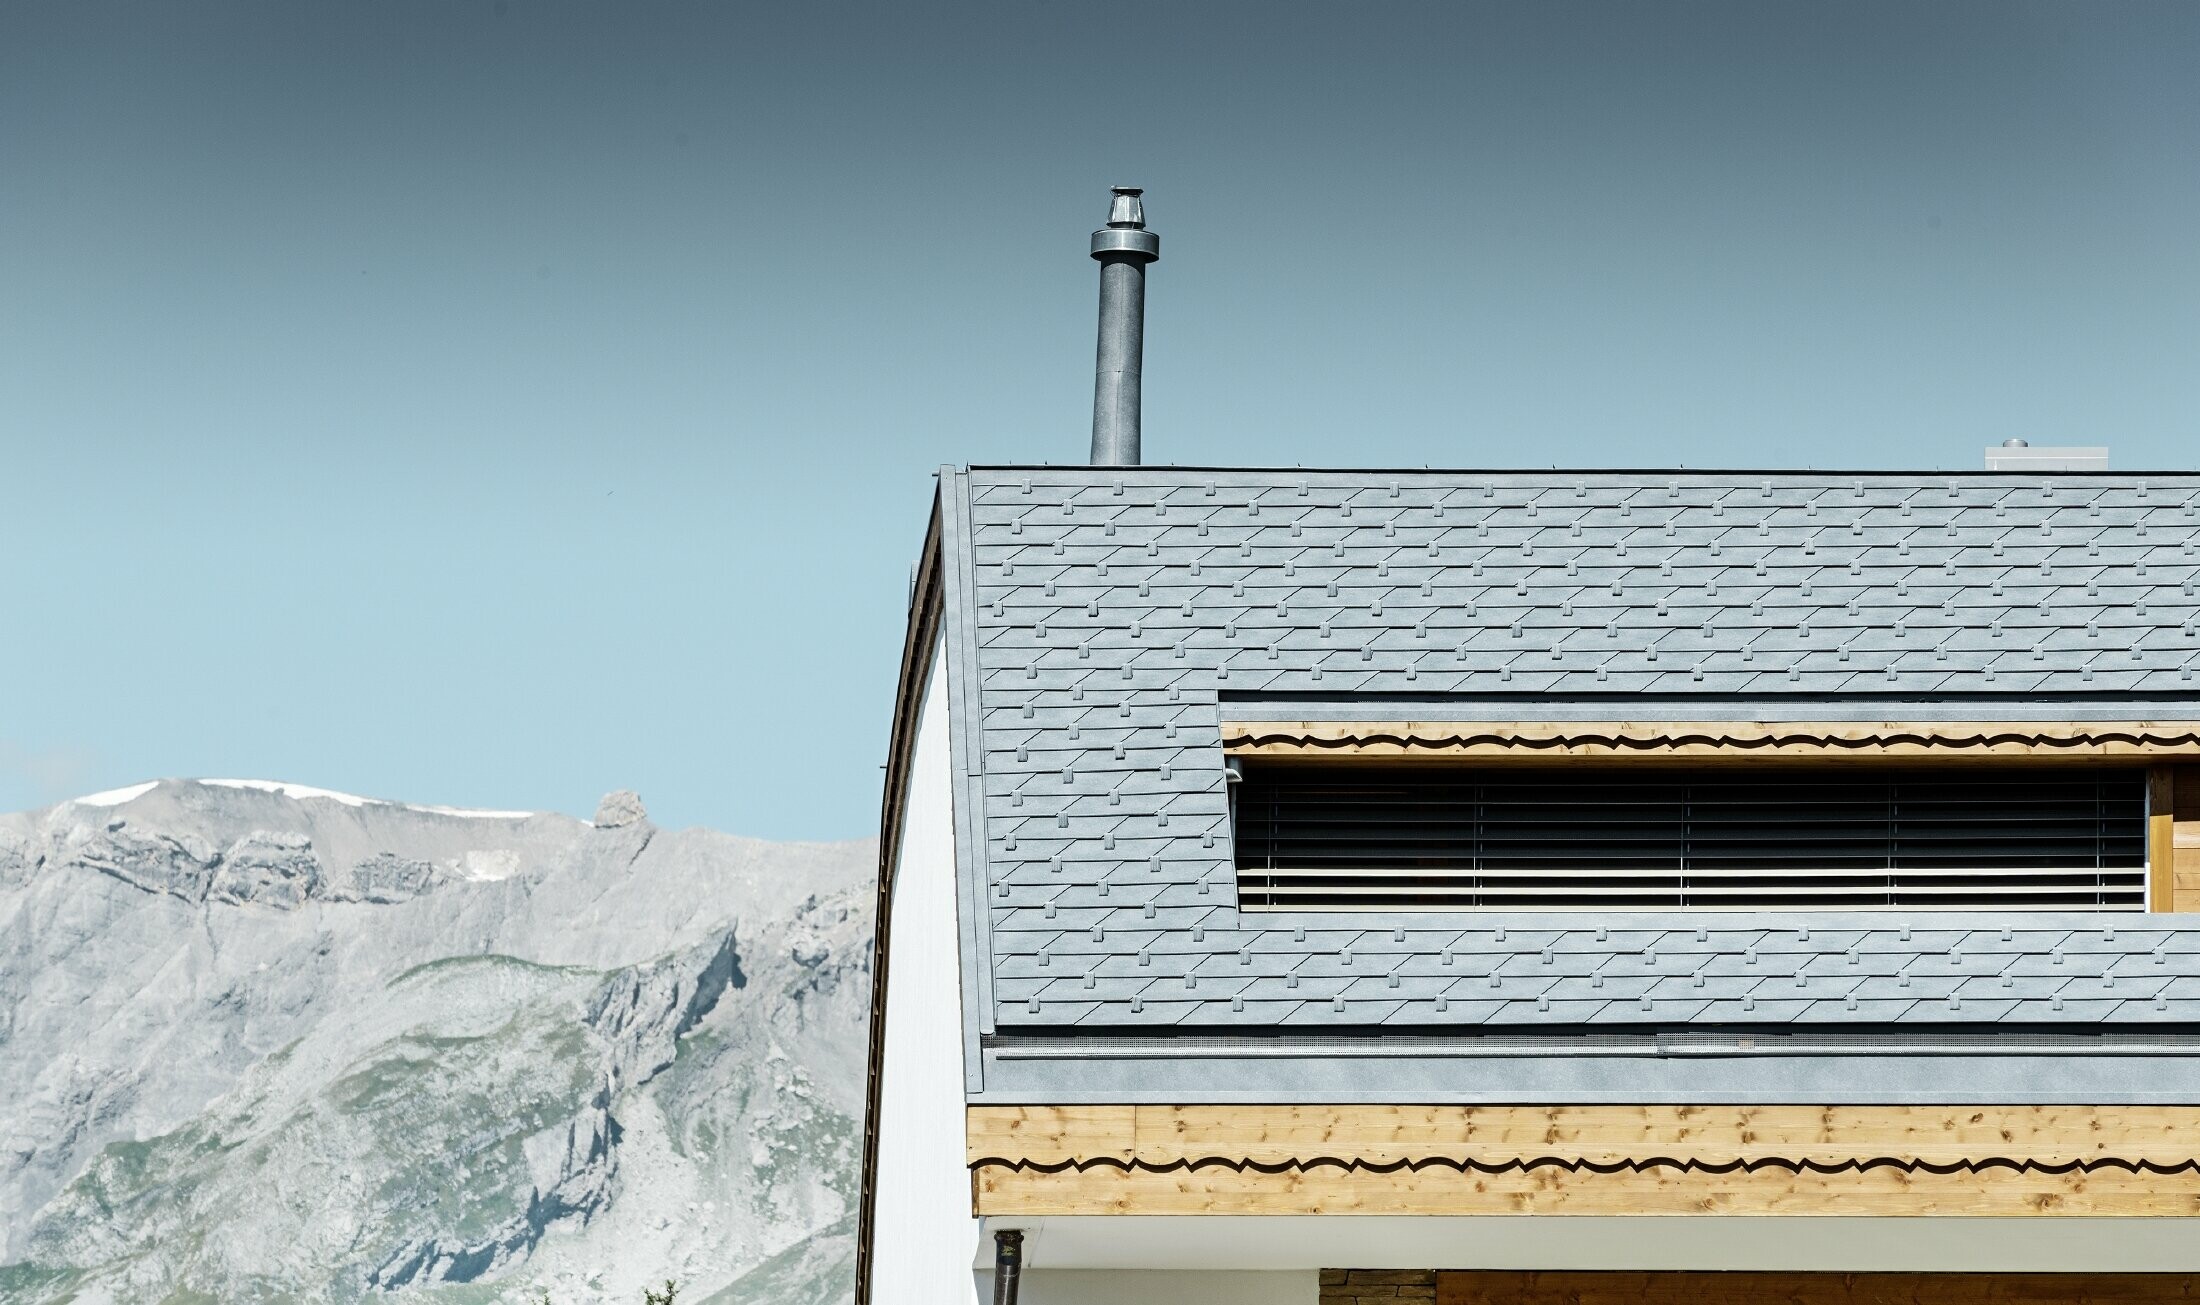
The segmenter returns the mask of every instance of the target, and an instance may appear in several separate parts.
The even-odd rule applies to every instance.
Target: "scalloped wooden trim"
[[[1170,1215],[1618,1215],[1736,1214],[1818,1216],[2200,1216],[2200,1170],[2190,1165],[2170,1171],[2108,1163],[2051,1167],[2021,1164],[1970,1165],[1944,1171],[1892,1163],[1831,1169],[1776,1166],[1716,1168],[1662,1161],[1607,1168],[1543,1161],[1493,1166],[1434,1164],[1385,1170],[1319,1163],[1271,1171],[1220,1165],[1153,1167],[1106,1164],[1057,1171],[988,1164],[973,1170],[974,1212],[984,1216],[1119,1214]]]
[[[1760,758],[1776,756],[1818,760],[1966,755],[2017,758],[2200,759],[2200,722],[2131,722],[2074,724],[2065,722],[1577,722],[1288,721],[1223,721],[1220,732],[1226,753],[1243,756],[1294,757],[1345,755],[1405,758],[1509,757],[1613,757]]]

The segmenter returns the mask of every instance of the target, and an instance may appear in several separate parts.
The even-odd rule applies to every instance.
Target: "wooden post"
[[[2173,780],[2174,822],[2172,837],[2173,879],[2171,910],[2200,911],[2200,770],[2185,768],[2180,777]]]
[[[2176,771],[2168,767],[2156,766],[2148,771],[2147,831],[2147,851],[2150,910],[2158,913],[2177,910],[2175,887],[2175,839]]]

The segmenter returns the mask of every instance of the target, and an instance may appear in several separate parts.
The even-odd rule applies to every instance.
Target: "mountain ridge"
[[[766,1265],[801,1267],[820,1301],[844,1294],[868,984],[871,842],[771,844],[705,830],[660,830],[628,794],[590,823],[561,815],[424,808],[268,781],[159,781],[0,818],[0,1103],[0,1302],[135,1300],[346,1301],[394,1296],[457,1301],[630,1299],[669,1275],[714,1300]]]

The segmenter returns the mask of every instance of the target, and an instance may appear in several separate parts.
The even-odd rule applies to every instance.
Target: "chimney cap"
[[[1146,229],[1141,199],[1143,188],[1118,185],[1112,187],[1109,213],[1106,225],[1092,234],[1090,249],[1091,257],[1101,260],[1128,258],[1143,264],[1157,260],[1159,256],[1159,236]]]

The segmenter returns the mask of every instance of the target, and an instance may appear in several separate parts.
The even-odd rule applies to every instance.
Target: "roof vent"
[[[1140,187],[1115,186],[1106,226],[1091,235],[1090,254],[1101,263],[1099,318],[1090,462],[1094,465],[1138,466],[1141,459],[1141,404],[1145,267],[1158,259],[1159,236],[1145,228]]]
[[[1985,450],[1986,470],[1991,471],[2107,471],[2109,450],[2105,447],[2060,446],[2056,447],[2031,447],[2023,439],[2008,439],[2001,446]]]

